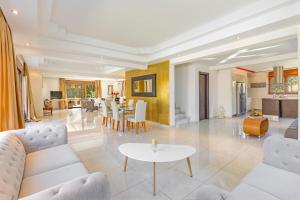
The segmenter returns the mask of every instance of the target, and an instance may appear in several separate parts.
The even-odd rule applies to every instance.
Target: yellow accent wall
[[[133,70],[125,72],[126,84],[126,99],[135,99],[135,103],[139,98],[147,102],[147,108],[146,119],[152,121],[157,122],[162,124],[169,125],[169,61],[165,61],[160,63],[149,65],[147,70]],[[146,75],[148,74],[156,74],[156,97],[131,97],[131,78],[133,77]]]

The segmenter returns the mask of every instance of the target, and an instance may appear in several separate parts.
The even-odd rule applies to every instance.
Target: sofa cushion
[[[20,198],[24,197],[43,190],[48,188],[65,182],[84,175],[88,174],[88,173],[85,167],[84,167],[82,163],[77,163],[69,165],[59,168],[36,175],[25,178],[22,183],[20,192],[19,197]]]
[[[264,142],[263,149],[263,163],[292,172],[294,172],[300,174],[300,148],[299,141],[294,139],[286,138],[284,138],[278,135],[268,137]]]
[[[284,200],[299,200],[300,194],[299,186],[300,184],[300,175],[296,173],[291,172],[265,164],[260,164],[257,166],[244,178],[243,183],[247,184],[257,189],[265,192],[279,199]]]
[[[242,183],[234,189],[231,193],[226,200],[281,200],[268,193],[257,188],[244,183]]]
[[[25,165],[24,178],[42,173],[48,171],[65,166],[71,164],[78,162],[80,162],[78,158],[69,146],[70,145],[62,145],[54,147],[35,152],[27,154],[26,159]]]
[[[2,132],[0,135],[0,197],[8,197],[4,199],[14,200],[18,198],[18,194],[19,192],[23,174],[25,159],[26,155],[25,150],[20,140],[14,135],[7,133]]]

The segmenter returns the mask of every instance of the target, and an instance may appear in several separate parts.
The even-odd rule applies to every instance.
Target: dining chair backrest
[[[112,106],[110,107],[117,106],[117,103],[115,101],[111,101],[110,105]]]
[[[94,103],[95,101],[95,105],[99,106],[99,105],[101,102],[101,98],[95,98]]]
[[[105,106],[105,100],[101,100],[100,102],[100,106],[103,107]]]
[[[147,103],[145,102],[137,102],[136,106],[135,115],[135,121],[140,122],[141,122],[145,121],[146,111],[146,107]]]
[[[105,101],[101,101],[102,113],[102,114],[104,117],[108,117],[108,110],[107,105]]]
[[[122,104],[124,103],[124,97],[120,97],[119,99],[119,103]]]
[[[134,106],[134,100],[133,99],[129,99],[128,103],[128,107],[131,108],[135,107]]]
[[[112,107],[112,111],[113,119],[119,121],[120,119],[120,115],[119,110],[117,105],[113,105]]]

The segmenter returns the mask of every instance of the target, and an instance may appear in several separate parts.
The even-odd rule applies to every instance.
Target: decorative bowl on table
[[[255,119],[258,118],[262,118],[263,116],[261,112],[259,111],[254,111],[250,113],[249,118]]]

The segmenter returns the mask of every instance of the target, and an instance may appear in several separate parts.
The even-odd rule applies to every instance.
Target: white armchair
[[[226,199],[223,191],[214,187],[213,189],[208,186],[202,188],[197,192],[196,199],[199,200],[242,200],[300,200],[300,192],[299,188],[300,182],[300,143],[298,140],[286,138],[277,135],[275,136],[271,136],[266,139],[263,146],[263,161],[254,168],[233,191],[228,194]]]

